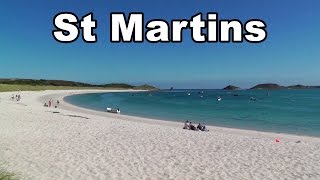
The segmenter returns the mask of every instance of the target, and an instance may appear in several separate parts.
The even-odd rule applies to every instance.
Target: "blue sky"
[[[115,1],[103,0],[93,1],[85,0],[79,1],[73,0],[65,1],[59,0],[51,1],[29,0],[31,1],[13,0],[1,3],[0,12],[0,29],[0,77],[9,78],[63,79],[93,83],[101,83],[122,82],[135,84],[148,83],[165,88],[173,86],[179,88],[220,88],[231,83],[243,87],[249,87],[258,83],[273,82],[285,85],[301,83],[312,85],[320,85],[320,10],[320,4],[318,0],[295,1],[284,0],[256,1],[258,0],[236,1],[225,0],[221,1],[188,1],[182,0],[160,1],[153,1],[141,0],[137,1],[119,0]],[[244,22],[255,18],[264,20],[267,24],[268,38],[265,42],[258,44],[243,43],[239,44],[208,44],[197,44],[191,41],[190,31],[184,32],[184,42],[180,44],[152,44],[148,43],[138,44],[112,44],[109,40],[109,18],[111,12],[144,12],[146,22],[151,19],[188,19],[197,13],[218,12],[221,19],[239,19]],[[54,29],[53,22],[54,16],[63,11],[71,11],[80,17],[92,11],[98,22],[97,32],[99,40],[97,44],[85,44],[80,38],[77,42],[70,44],[62,44],[55,41],[51,33]]]

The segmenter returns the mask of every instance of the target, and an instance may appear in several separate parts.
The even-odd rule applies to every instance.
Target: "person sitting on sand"
[[[192,123],[191,121],[190,123],[190,130],[198,130],[196,128]]]
[[[45,102],[44,107],[48,107],[47,102],[46,104]]]
[[[183,129],[185,129],[189,130],[190,128],[190,126],[189,121],[186,121],[184,126]]]
[[[203,127],[200,123],[199,123],[197,127],[198,130],[202,131]]]
[[[58,99],[57,101],[57,105],[61,104],[60,103]]]

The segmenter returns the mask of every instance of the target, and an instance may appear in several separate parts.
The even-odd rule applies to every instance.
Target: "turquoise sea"
[[[107,107],[120,108],[122,114],[145,117],[173,121],[183,122],[187,120],[197,123],[200,122],[208,125],[265,131],[277,132],[313,136],[320,136],[320,89],[309,89],[307,90],[275,90],[271,91],[261,90],[245,90],[237,91],[215,90],[166,90],[154,92],[120,93],[104,93],[77,95],[66,97],[65,100],[70,103],[82,107],[101,111],[105,111]],[[217,101],[217,97],[221,97],[222,101]]]

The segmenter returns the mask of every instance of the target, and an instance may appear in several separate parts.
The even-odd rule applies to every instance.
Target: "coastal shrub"
[[[2,169],[0,169],[0,180],[17,180],[17,178],[15,174],[13,173],[7,172],[6,170]]]

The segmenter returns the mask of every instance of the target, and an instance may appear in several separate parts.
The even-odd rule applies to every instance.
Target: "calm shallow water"
[[[233,91],[215,90],[181,90],[152,92],[126,93],[106,93],[77,95],[66,97],[65,100],[70,103],[82,107],[96,110],[105,111],[107,107],[120,108],[122,114],[151,118],[176,121],[181,121],[190,120],[195,123],[200,122],[210,125],[267,131],[316,136],[320,136],[320,90],[314,89],[312,90],[278,90],[274,91],[256,90]],[[219,102],[216,100],[219,95],[223,100]],[[256,102],[249,99],[252,97],[256,98]]]

